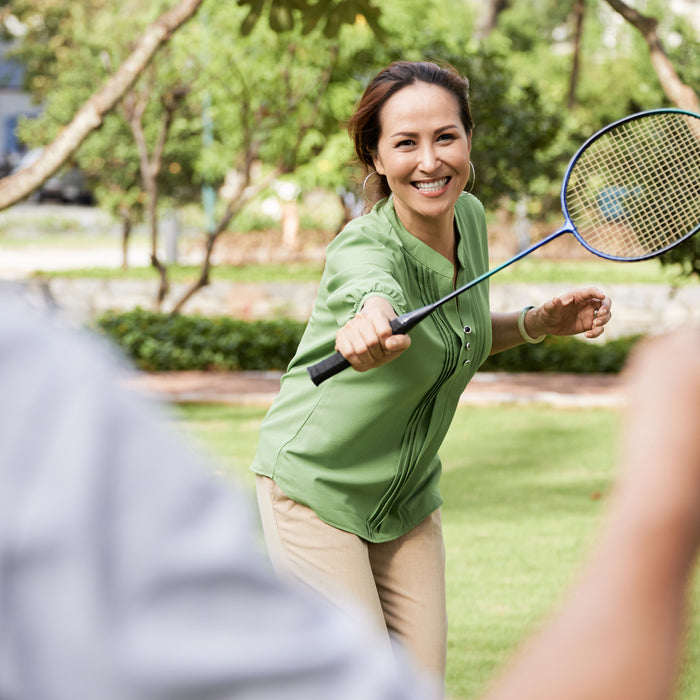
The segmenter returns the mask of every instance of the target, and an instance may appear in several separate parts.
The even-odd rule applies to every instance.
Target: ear
[[[385,175],[385,174],[381,160],[376,151],[372,153],[372,159],[375,171],[380,175]]]

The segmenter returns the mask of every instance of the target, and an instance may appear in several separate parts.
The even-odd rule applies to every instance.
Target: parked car
[[[66,203],[89,205],[94,204],[94,196],[88,186],[83,172],[77,167],[66,166],[45,181],[38,190],[31,195],[31,200],[39,202],[50,200]],[[39,148],[30,150],[22,156],[13,172],[16,172],[33,164],[41,156],[43,149]]]

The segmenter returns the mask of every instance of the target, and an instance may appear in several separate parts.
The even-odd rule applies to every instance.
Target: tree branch
[[[655,18],[643,15],[621,0],[607,0],[609,5],[642,34],[649,48],[651,62],[664,92],[670,101],[679,108],[696,112],[700,112],[700,99],[693,89],[682,82],[666,53],[657,32],[658,22]]]

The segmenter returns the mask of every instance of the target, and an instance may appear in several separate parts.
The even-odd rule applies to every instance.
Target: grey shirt
[[[434,689],[419,679],[400,652],[394,656],[361,616],[350,619],[310,592],[277,579],[257,546],[258,539],[246,500],[194,460],[186,448],[173,437],[161,412],[121,387],[114,361],[99,342],[81,333],[55,327],[14,302],[0,298],[0,698],[95,700],[158,698],[188,699],[245,698],[362,700],[434,697]]]

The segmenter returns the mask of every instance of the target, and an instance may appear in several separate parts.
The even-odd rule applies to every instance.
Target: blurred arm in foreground
[[[672,696],[684,632],[686,594],[700,540],[700,331],[683,331],[650,342],[635,352],[627,370],[629,404],[622,444],[621,469],[601,534],[577,582],[558,613],[525,646],[490,694],[487,700],[620,700],[658,700]]]

